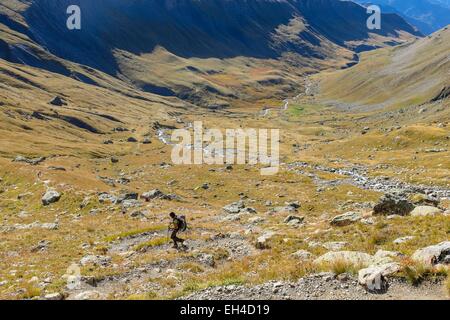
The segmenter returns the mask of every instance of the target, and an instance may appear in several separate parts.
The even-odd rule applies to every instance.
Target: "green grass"
[[[316,104],[292,104],[292,102],[289,106],[288,111],[288,115],[292,117],[298,117],[307,115],[318,111],[324,108],[323,107],[323,106]]]

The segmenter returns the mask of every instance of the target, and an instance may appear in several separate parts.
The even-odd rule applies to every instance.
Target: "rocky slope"
[[[1,29],[0,56],[13,62],[18,62],[67,75],[72,74],[64,61],[70,61],[94,68],[124,80],[145,91],[163,95],[174,95],[204,105],[212,104],[203,96],[211,96],[221,101],[232,100],[238,96],[242,99],[254,96],[269,84],[285,92],[290,90],[298,78],[289,79],[297,74],[300,67],[309,72],[333,65],[341,68],[354,60],[353,52],[380,46],[392,45],[419,34],[399,16],[390,14],[383,16],[383,30],[368,31],[366,27],[367,14],[363,8],[353,3],[334,0],[270,1],[262,0],[244,1],[189,1],[131,1],[115,0],[104,1],[100,4],[88,0],[74,1],[61,1],[39,0],[33,1],[7,0],[0,7],[0,23]],[[66,8],[72,4],[78,4],[82,9],[82,30],[72,32],[66,28]],[[89,78],[79,76],[79,80],[89,82]],[[270,93],[266,97],[273,95],[273,89],[269,88]],[[246,96],[247,87],[253,88]]]

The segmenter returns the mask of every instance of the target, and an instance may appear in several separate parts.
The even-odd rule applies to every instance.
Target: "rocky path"
[[[370,177],[368,174],[368,168],[360,165],[353,165],[347,168],[334,168],[318,165],[312,165],[305,162],[296,162],[287,165],[288,170],[294,171],[300,174],[304,174],[314,179],[317,185],[321,186],[332,185],[350,184],[367,190],[371,190],[384,193],[394,190],[400,190],[404,193],[422,193],[437,198],[446,198],[450,197],[450,189],[442,187],[434,186],[416,185],[407,183],[396,179],[392,179],[388,177]],[[337,174],[346,177],[345,179],[331,180],[326,180],[319,178],[316,174],[305,171],[307,169],[320,172]]]
[[[192,240],[186,241],[187,249],[179,251],[171,248],[170,242],[148,248],[141,245],[158,238],[167,237],[166,231],[146,232],[121,239],[111,243],[108,249],[108,254],[116,254],[124,257],[126,265],[130,266],[128,271],[97,279],[86,277],[82,278],[81,286],[68,292],[68,299],[79,299],[86,295],[94,294],[96,299],[113,296],[122,297],[126,288],[134,288],[127,294],[143,293],[151,291],[163,293],[165,289],[151,280],[159,278],[171,278],[178,281],[178,272],[188,272],[181,267],[187,263],[195,263],[202,266],[204,272],[211,271],[220,264],[228,260],[237,260],[256,253],[256,249],[245,239],[239,236],[232,237],[219,234],[205,240]],[[153,253],[155,255],[180,252],[180,256],[175,259],[166,260],[162,258],[154,262],[133,267],[134,262],[143,254]],[[97,265],[110,266],[109,256],[92,256],[92,261]],[[217,250],[219,247],[226,255],[218,260],[214,255],[206,252]]]
[[[258,286],[243,286],[233,285],[209,288],[182,298],[190,300],[445,300],[447,299],[440,279],[433,282],[425,282],[418,286],[412,286],[404,281],[397,279],[391,281],[389,291],[384,294],[371,294],[358,284],[358,280],[351,276],[344,274],[337,276],[330,273],[322,273],[303,278],[296,282],[271,281]]]

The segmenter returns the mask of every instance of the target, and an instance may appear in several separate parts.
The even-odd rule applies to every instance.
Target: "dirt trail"
[[[390,287],[387,293],[383,294],[371,294],[358,284],[356,279],[348,275],[341,275],[337,277],[329,273],[323,273],[310,276],[303,278],[296,282],[271,281],[258,286],[240,286],[234,285],[209,288],[182,298],[190,300],[448,300],[448,296],[445,294],[441,280],[433,282],[425,282],[418,286],[413,286],[403,280],[393,279],[390,282]]]

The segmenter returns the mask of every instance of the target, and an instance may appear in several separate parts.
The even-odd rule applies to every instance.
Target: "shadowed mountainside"
[[[281,0],[277,1],[261,0],[244,1],[230,0],[197,1],[189,0],[154,0],[136,1],[110,0],[101,2],[84,0],[38,1],[6,0],[0,6],[0,57],[12,62],[21,63],[72,77],[87,83],[95,83],[83,72],[73,72],[66,62],[70,61],[100,70],[123,80],[142,90],[161,95],[170,96],[174,95],[200,105],[207,105],[215,101],[225,101],[238,97],[243,100],[266,89],[261,84],[283,84],[277,94],[271,87],[269,96],[291,91],[298,79],[288,80],[297,73],[317,71],[330,66],[344,67],[355,60],[354,52],[395,44],[420,34],[396,14],[383,15],[383,29],[375,32],[369,31],[366,27],[367,14],[364,8],[354,3],[331,0]],[[79,5],[82,11],[82,30],[72,32],[66,28],[67,7],[73,4]],[[251,92],[243,92],[252,87]]]

